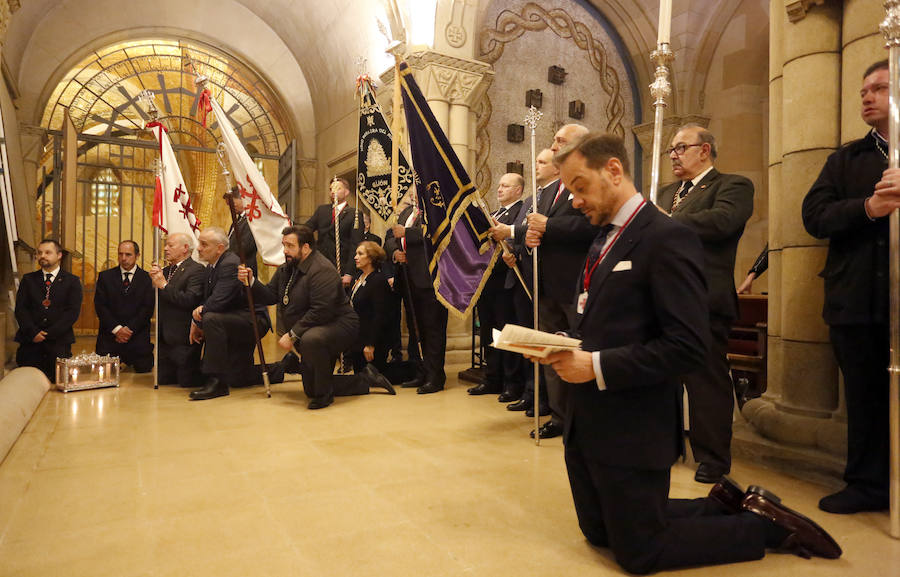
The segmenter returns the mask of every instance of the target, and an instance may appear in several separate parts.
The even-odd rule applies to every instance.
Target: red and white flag
[[[164,126],[158,122],[152,122],[147,125],[152,131],[159,143],[160,159],[162,166],[156,177],[156,189],[153,207],[153,225],[160,229],[166,234],[179,233],[188,234],[193,239],[196,246],[201,223],[196,215],[169,138]]]
[[[235,182],[239,188],[244,201],[245,213],[260,256],[265,264],[276,266],[284,264],[285,260],[282,245],[282,229],[292,223],[273,196],[266,181],[245,149],[226,115],[216,99],[208,97],[201,99],[211,104],[212,111],[218,123]]]

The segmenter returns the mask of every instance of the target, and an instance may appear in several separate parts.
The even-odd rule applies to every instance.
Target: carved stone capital
[[[684,116],[669,116],[664,119],[662,135],[663,148],[666,148],[671,141],[679,127],[689,123],[695,123],[707,128],[710,121],[709,117],[697,115],[686,115]],[[632,130],[639,142],[644,152],[644,158],[650,160],[649,155],[652,151],[654,127],[654,121],[651,122],[635,125]]]
[[[823,5],[825,0],[785,0],[785,7],[788,17],[791,22],[796,22],[805,18],[808,11],[813,5]]]
[[[494,73],[491,65],[481,62],[429,51],[408,54],[407,61],[426,99],[446,101],[450,104],[460,104],[471,107],[481,98],[492,82]],[[380,76],[385,86],[393,84],[393,70],[388,70]]]

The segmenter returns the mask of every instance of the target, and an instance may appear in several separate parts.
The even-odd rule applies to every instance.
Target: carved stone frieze
[[[808,11],[813,5],[822,5],[825,0],[785,0],[785,7],[788,17],[791,22],[796,22],[805,18]]]
[[[492,66],[481,62],[452,56],[431,51],[408,54],[406,60],[412,70],[425,97],[429,100],[442,100],[452,104],[460,104],[471,107],[475,103],[479,101],[492,82],[493,78]],[[393,84],[393,70],[391,69],[381,75],[382,82],[386,87]]]

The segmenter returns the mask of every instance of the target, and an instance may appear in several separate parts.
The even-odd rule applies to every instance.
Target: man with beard
[[[25,274],[22,279],[16,296],[15,315],[19,327],[14,340],[20,344],[15,358],[18,366],[31,366],[40,369],[51,382],[55,382],[55,363],[57,358],[71,358],[71,344],[75,342],[73,327],[79,316],[82,299],[82,287],[79,278],[61,269],[60,262],[63,254],[60,244],[55,239],[43,239],[37,249],[37,257],[41,270]]]
[[[600,228],[579,275],[574,330],[582,340],[582,350],[554,353],[539,362],[550,364],[568,384],[572,395],[565,418],[564,455],[580,530],[592,546],[608,548],[626,572],[642,574],[688,566],[719,564],[761,559],[769,548],[804,556],[839,557],[842,549],[818,524],[788,508],[766,490],[752,487],[746,493],[726,477],[716,484],[706,499],[669,499],[670,469],[683,450],[679,376],[706,363],[709,320],[702,245],[695,232],[647,204],[633,184],[623,140],[617,136],[594,133],[560,151],[554,159],[560,164],[562,179],[573,194],[573,205]]]
[[[333,374],[335,363],[341,352],[349,348],[356,340],[359,328],[359,319],[349,302],[335,267],[314,246],[313,230],[305,226],[291,226],[284,229],[282,242],[286,263],[280,266],[269,283],[265,285],[256,280],[249,267],[239,266],[237,276],[240,282],[252,287],[255,302],[267,305],[277,304],[276,330],[279,335],[278,346],[285,351],[297,350],[300,360],[300,369],[309,409],[321,409],[332,404],[335,396],[366,394],[371,383],[368,379],[341,380],[339,384],[358,385],[344,388],[337,386]]]
[[[96,343],[96,352],[101,355],[114,355],[120,357],[121,362],[132,366],[137,374],[151,372],[153,367],[153,345],[150,340],[150,327],[155,304],[151,279],[147,272],[135,264],[140,252],[139,246],[135,241],[125,240],[118,244],[118,266],[101,272],[98,276],[94,298],[95,309],[99,320],[99,328]]]
[[[177,383],[181,387],[194,387],[199,379],[201,346],[190,342],[191,312],[199,305],[204,293],[205,267],[192,259],[193,239],[186,233],[172,233],[167,236],[164,247],[165,257],[169,265],[161,270],[155,263],[151,269],[150,274],[154,287],[158,289],[159,307],[157,313],[157,321],[159,325],[158,362],[157,375],[159,384]]]

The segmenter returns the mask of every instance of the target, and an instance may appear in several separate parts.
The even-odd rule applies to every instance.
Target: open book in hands
[[[539,358],[544,358],[555,352],[580,349],[582,341],[578,339],[532,329],[512,324],[506,324],[502,331],[493,330],[493,342],[491,346],[503,350]]]

